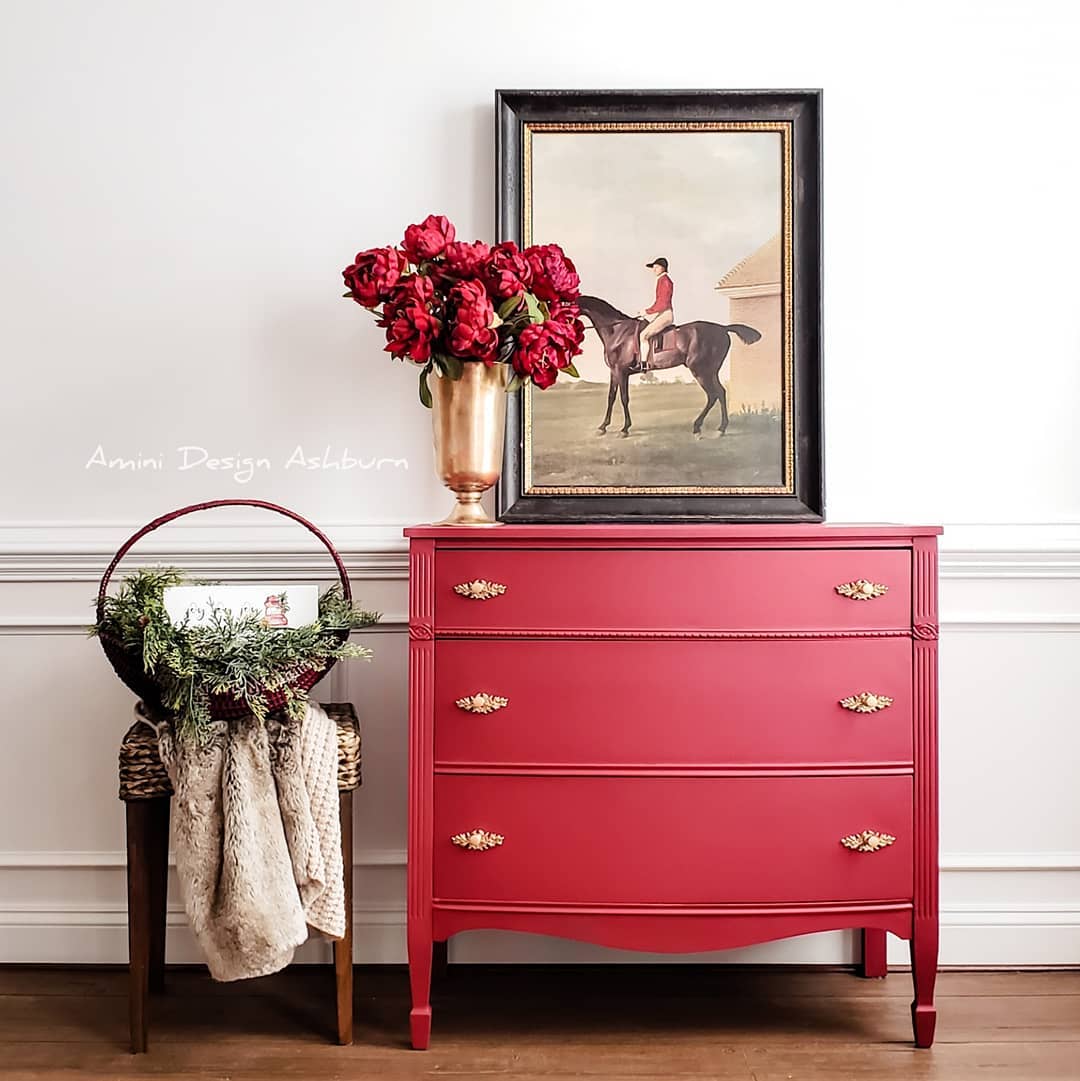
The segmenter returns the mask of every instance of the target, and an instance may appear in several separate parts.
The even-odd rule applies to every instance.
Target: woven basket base
[[[165,768],[160,759],[156,734],[146,724],[136,721],[123,737],[119,753],[119,798],[123,801],[157,798],[172,795],[173,790]],[[337,724],[338,754],[338,790],[349,791],[361,785],[361,733],[359,721],[352,703],[323,703],[323,708]]]

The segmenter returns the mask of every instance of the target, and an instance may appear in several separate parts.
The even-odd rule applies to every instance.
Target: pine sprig
[[[267,628],[256,615],[241,617],[215,611],[211,622],[202,626],[174,626],[164,607],[164,590],[169,587],[192,583],[176,568],[144,568],[126,577],[116,595],[106,598],[103,619],[90,629],[90,634],[105,635],[120,642],[124,649],[142,662],[143,669],[160,690],[162,706],[177,715],[180,736],[197,740],[204,738],[211,720],[210,703],[212,696],[229,695],[243,702],[260,721],[267,716],[265,692],[282,690],[286,698],[285,714],[296,719],[302,718],[308,699],[308,692],[291,687],[292,681],[308,670],[322,671],[336,660],[353,657],[370,659],[371,651],[341,638],[341,633],[366,627],[378,621],[380,614],[361,610],[344,597],[337,583],[320,596],[316,622],[290,630]]]

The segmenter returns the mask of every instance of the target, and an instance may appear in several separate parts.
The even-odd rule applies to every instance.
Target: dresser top
[[[942,526],[887,524],[730,523],[591,523],[587,524],[502,524],[489,528],[471,528],[433,524],[410,527],[403,530],[406,537],[486,543],[517,540],[532,541],[566,540],[651,541],[669,540],[710,542],[757,541],[833,542],[837,541],[910,542],[913,538],[940,535],[943,531]]]

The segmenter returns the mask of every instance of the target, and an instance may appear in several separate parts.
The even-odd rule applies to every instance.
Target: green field
[[[692,434],[693,422],[705,403],[704,391],[696,384],[671,383],[642,385],[632,379],[630,394],[632,429],[625,439],[618,435],[623,423],[621,406],[617,399],[607,434],[602,436],[596,432],[606,410],[607,386],[595,383],[576,383],[570,379],[545,392],[532,391],[533,483],[539,485],[687,485],[734,486],[778,485],[782,483],[782,440],[780,418],[774,414],[732,414],[726,435],[719,437],[720,410],[718,403],[705,421],[700,438]]]

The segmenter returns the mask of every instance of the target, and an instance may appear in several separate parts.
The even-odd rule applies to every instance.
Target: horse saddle
[[[651,350],[652,355],[677,348],[677,343],[675,338],[676,332],[680,329],[678,324],[674,324],[666,328],[650,340]],[[644,368],[644,362],[647,358],[640,357],[640,329],[639,331],[635,353],[635,364]],[[641,331],[647,325],[643,319],[639,323]]]

